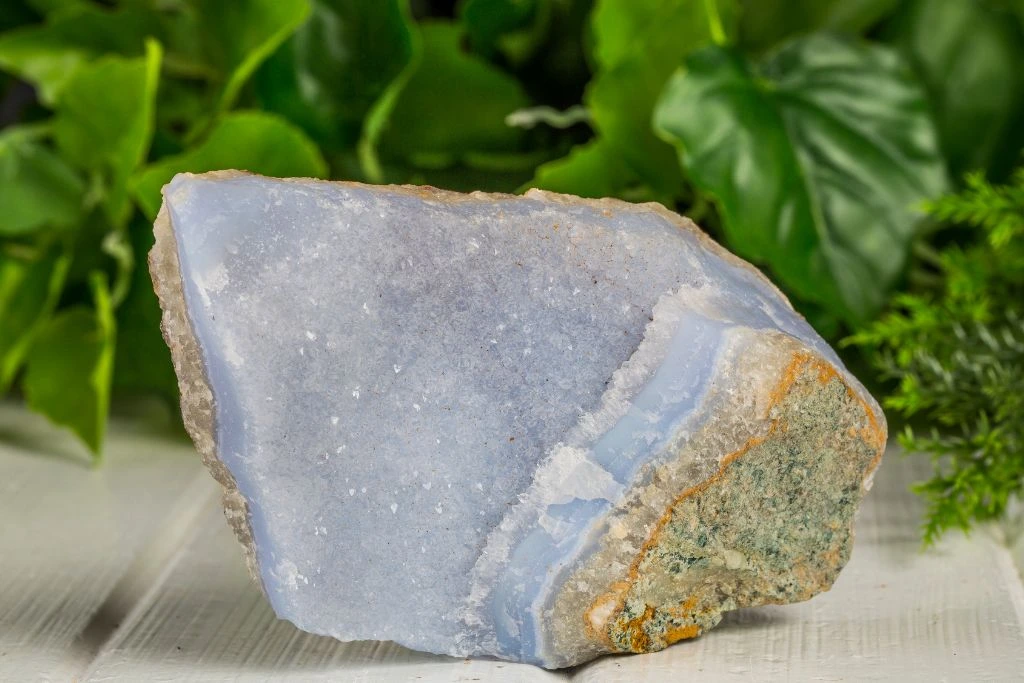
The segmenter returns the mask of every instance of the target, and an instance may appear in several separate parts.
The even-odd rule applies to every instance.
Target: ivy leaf
[[[46,323],[56,306],[68,272],[71,257],[58,251],[28,260],[6,256],[0,253],[0,394],[5,393],[21,366],[39,328]]]
[[[1024,38],[1020,24],[1011,13],[995,11],[979,0],[914,0],[904,4],[890,37],[908,56],[925,85],[936,116],[941,142],[952,172],[958,177],[968,170],[980,169],[1001,177],[1020,161],[1019,152],[1022,140],[1021,122],[1024,115]]]
[[[655,113],[655,125],[666,139],[676,144],[682,161],[695,185],[716,199],[731,247],[749,259],[769,264],[780,280],[799,296],[825,305],[856,324],[877,313],[903,268],[918,218],[915,207],[944,191],[945,173],[923,93],[895,53],[879,47],[853,45],[832,37],[814,36],[788,44],[757,69],[732,50],[711,46],[692,55],[669,83]]]
[[[0,236],[24,235],[46,227],[59,229],[69,227],[77,222],[83,206],[84,182],[66,162],[38,140],[39,134],[35,129],[24,126],[10,128],[0,132]]]
[[[148,41],[144,58],[127,59],[109,56],[78,69],[61,92],[53,125],[55,141],[63,156],[81,169],[101,174],[107,191],[106,204],[116,228],[128,218],[129,207],[126,183],[128,178],[145,157],[153,132],[154,106],[162,50],[156,41]]]
[[[193,0],[199,17],[208,58],[224,77],[218,108],[220,112],[229,109],[235,102],[243,86],[258,68],[305,20],[310,10],[309,0],[234,0],[227,2],[220,0]]]
[[[449,23],[431,22],[421,25],[423,52],[419,67],[404,87],[396,102],[380,144],[383,152],[398,155],[455,155],[470,151],[503,151],[517,148],[522,138],[521,133],[505,124],[505,116],[527,105],[529,101],[516,81],[490,65],[462,51],[458,27]]]
[[[56,12],[43,24],[31,25],[0,35],[0,67],[35,85],[43,103],[52,106],[57,100],[59,95],[80,67],[105,54],[115,52],[128,57],[144,53],[144,38],[149,35],[160,36],[160,26],[155,14],[140,7],[133,6],[114,11],[90,5],[80,5]]]
[[[363,119],[391,82],[397,77],[412,58],[412,29],[405,2],[398,0],[379,0],[369,3],[346,0],[314,0],[310,16],[287,42],[262,66],[254,79],[258,94],[265,107],[296,123],[328,149],[333,150],[354,146],[360,136]]]
[[[598,188],[604,196],[625,196],[628,187],[618,182],[634,184],[637,177],[651,187],[658,198],[668,203],[683,193],[684,182],[675,151],[671,146],[656,136],[651,126],[651,118],[656,101],[666,82],[690,51],[709,44],[716,38],[723,40],[733,32],[734,0],[600,0],[592,13],[593,56],[596,72],[585,93],[584,97],[596,134],[597,141],[541,168],[529,185],[590,197]]]
[[[299,129],[276,115],[260,112],[233,112],[224,116],[203,142],[196,147],[180,155],[165,158],[143,170],[133,184],[133,193],[139,204],[150,220],[154,220],[161,204],[160,190],[177,172],[200,173],[213,170],[230,169],[245,170],[269,176],[286,177],[324,177],[327,172],[326,163],[314,143]]]
[[[710,44],[715,40],[723,41],[731,31],[732,0],[604,0],[596,6],[592,20],[595,47],[593,54],[597,72],[586,93],[586,101],[599,135],[618,151],[625,162],[649,184],[663,194],[678,194],[684,185],[674,150],[653,133],[650,120],[654,106],[665,83],[689,52]]]
[[[95,273],[90,281],[95,308],[80,306],[64,310],[53,317],[37,334],[27,358],[25,375],[22,384],[29,406],[55,423],[68,428],[80,438],[93,453],[95,462],[100,460],[109,406],[116,328],[112,307],[103,274]]]
[[[529,101],[519,84],[512,77],[461,49],[459,28],[451,23],[435,21],[421,23],[421,53],[371,116],[363,143],[364,166],[372,180],[381,181],[380,158],[391,163],[406,180],[409,176],[409,167],[422,173],[457,166],[475,154],[506,154],[523,151],[524,131],[506,125],[505,116],[528,105]]]

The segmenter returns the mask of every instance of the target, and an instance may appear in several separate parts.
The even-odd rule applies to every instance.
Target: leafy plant
[[[1024,169],[1019,169],[1008,186],[992,187],[979,172],[967,177],[967,187],[961,194],[946,196],[927,205],[935,219],[966,225],[979,233],[976,243],[968,247],[953,246],[929,257],[939,279],[895,299],[893,310],[851,338],[851,342],[873,350],[876,364],[883,375],[898,381],[898,386],[885,405],[909,418],[920,417],[933,427],[923,430],[907,425],[900,441],[908,453],[929,453],[935,466],[932,478],[916,487],[929,503],[925,540],[930,543],[949,528],[968,529],[973,522],[1001,516],[1011,496],[1024,491]]]
[[[814,36],[790,42],[756,67],[735,51],[715,45],[690,54],[683,69],[669,82],[655,112],[654,126],[666,140],[676,143],[693,183],[717,203],[729,241],[747,258],[768,263],[778,278],[801,297],[818,303],[854,325],[869,319],[883,306],[887,294],[901,274],[917,221],[913,206],[945,189],[945,172],[922,90],[895,53],[880,47],[861,46],[828,36]]]
[[[982,181],[1002,181],[1019,161],[1024,138],[1023,5],[1003,0],[553,0],[9,0],[0,19],[0,391],[13,391],[100,454],[109,405],[119,396],[150,394],[176,403],[177,389],[145,263],[162,186],[176,173],[237,167],[269,175],[325,177],[515,192],[532,186],[581,195],[659,201],[694,218],[718,239],[768,271],[823,334],[834,340],[850,333],[884,359],[883,374],[901,373],[891,407],[942,428],[935,440],[911,442],[935,453],[953,453],[952,472],[963,472],[969,442],[1008,449],[1010,428],[1000,412],[1015,405],[1005,373],[1019,338],[1018,318],[997,318],[1014,274],[1005,260],[990,274],[976,272],[987,259],[1010,259],[1018,239],[984,247],[961,229],[929,232],[920,205],[945,193],[966,171],[978,172],[956,210],[987,211],[1016,195]],[[935,532],[999,510],[1013,479],[1009,470],[980,465],[946,484],[961,492],[959,508],[935,508]],[[934,216],[990,225],[981,213],[952,213],[943,200],[931,207]],[[930,270],[911,268],[912,250],[942,253]],[[948,509],[967,511],[954,525]],[[937,506],[947,497],[925,488]]]

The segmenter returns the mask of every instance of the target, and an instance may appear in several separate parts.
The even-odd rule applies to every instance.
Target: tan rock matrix
[[[585,199],[536,191],[516,196],[299,179],[279,180],[230,171],[178,176],[166,187],[149,263],[180,385],[185,425],[224,492],[226,513],[246,552],[251,571],[279,616],[306,630],[346,640],[391,639],[412,648],[457,656],[492,656],[554,668],[574,665],[606,653],[650,652],[702,634],[735,608],[805,600],[830,587],[851,553],[854,515],[886,443],[885,419],[877,404],[778,290],[754,268],[721,248],[689,221],[657,205]]]

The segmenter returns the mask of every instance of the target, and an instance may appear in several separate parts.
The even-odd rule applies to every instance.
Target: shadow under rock
[[[42,456],[84,465],[89,465],[91,458],[86,448],[72,437],[69,432],[54,425],[41,416],[29,412],[25,407],[13,402],[0,402],[0,443],[9,447],[8,452],[35,458]]]
[[[715,634],[728,632],[765,631],[782,627],[801,618],[795,611],[787,608],[787,606],[765,605],[765,606],[746,608],[730,611],[725,614],[720,624],[712,630],[700,637],[703,638],[714,637]]]
[[[384,664],[394,667],[412,667],[449,666],[462,660],[414,651],[388,641],[342,641],[301,631],[289,621],[279,619],[255,585],[228,580],[218,582],[215,576],[206,576],[202,593],[184,590],[179,595],[169,594],[161,599],[162,606],[154,606],[152,612],[163,611],[163,606],[173,605],[173,615],[164,622],[163,630],[179,626],[179,633],[162,639],[163,645],[154,648],[154,640],[129,638],[118,646],[117,659],[154,660],[165,670],[179,667],[194,671],[197,664],[206,669],[220,669],[241,672],[307,676],[320,672],[345,680],[346,671],[355,676],[358,671]]]

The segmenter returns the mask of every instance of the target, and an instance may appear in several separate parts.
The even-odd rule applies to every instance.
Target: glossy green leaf
[[[60,229],[76,224],[83,209],[84,183],[77,173],[60,157],[38,139],[39,135],[32,129],[25,127],[14,127],[0,131],[0,236],[22,235],[44,228]]]
[[[208,58],[222,74],[223,84],[219,104],[221,110],[229,109],[235,102],[242,88],[260,65],[299,27],[309,14],[310,8],[309,0],[192,0],[199,17]]]
[[[926,86],[936,117],[943,149],[948,159],[951,172],[957,177],[972,169],[991,171],[997,176],[1004,175],[1020,161],[1020,146],[1024,139],[1024,33],[1012,14],[994,10],[978,0],[914,0],[905,4],[891,36],[910,59]]]
[[[22,364],[37,331],[49,318],[57,303],[67,275],[70,257],[57,251],[31,260],[25,260],[0,254],[0,395],[7,390]]]
[[[327,148],[334,150],[353,146],[359,138],[363,121],[371,108],[411,59],[413,50],[411,21],[403,0],[376,0],[370,3],[353,0],[314,0],[310,16],[258,72],[255,81],[260,100],[268,110],[279,113],[300,126]]]
[[[37,334],[27,358],[25,375],[22,384],[29,406],[55,423],[68,428],[80,438],[93,453],[96,460],[100,460],[109,406],[116,331],[116,325],[104,278],[98,273],[91,280],[95,308],[82,306],[64,310],[55,315]]]
[[[869,28],[890,13],[899,5],[901,0],[740,0],[740,19],[738,29],[738,41],[745,50],[760,52],[776,45],[788,38],[820,30],[855,34]]]
[[[731,50],[712,46],[692,55],[669,83],[655,113],[655,124],[663,136],[678,146],[681,160],[696,186],[716,199],[730,245],[742,255],[768,265],[792,292],[830,307],[852,322],[863,321],[881,308],[887,291],[901,274],[922,201],[944,191],[945,174],[924,94],[897,54],[884,48],[854,45],[835,38],[817,36],[790,43],[757,69]]]
[[[673,150],[652,132],[651,117],[656,100],[668,78],[682,62],[685,55],[717,40],[722,43],[731,32],[733,7],[730,0],[603,0],[597,6],[593,15],[594,51],[597,73],[588,90],[586,100],[599,134],[620,151],[626,162],[652,186],[665,193],[680,192],[682,180]]]
[[[150,220],[155,218],[161,203],[160,189],[178,172],[200,173],[213,170],[232,169],[244,170],[269,176],[286,177],[324,177],[327,171],[325,162],[318,149],[301,130],[276,115],[260,112],[234,112],[224,116],[203,142],[196,147],[182,154],[166,158],[144,169],[133,184],[135,197]]]
[[[28,26],[0,35],[0,67],[35,85],[43,102],[53,106],[58,96],[80,67],[107,53],[117,53],[128,56],[143,54],[145,37],[160,35],[161,29],[156,14],[139,7],[130,7],[119,10],[109,10],[90,5],[85,5],[55,13],[46,23]]]
[[[143,58],[105,57],[77,70],[60,95],[53,124],[55,141],[60,152],[72,163],[84,170],[102,174],[107,194],[105,202],[115,226],[122,225],[128,216],[127,179],[145,158],[153,132],[154,104],[159,74],[161,51],[159,44],[149,41]]]
[[[379,122],[370,124],[369,133],[376,136],[376,154],[386,162],[422,170],[445,168],[464,163],[467,156],[484,153],[503,154],[523,151],[524,132],[504,123],[507,115],[530,104],[528,98],[513,78],[482,60],[461,50],[458,26],[442,22],[427,22],[421,25],[422,53],[383,111],[376,112]]]

